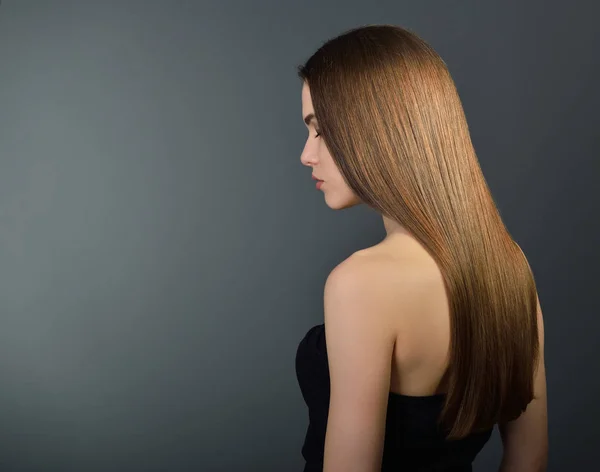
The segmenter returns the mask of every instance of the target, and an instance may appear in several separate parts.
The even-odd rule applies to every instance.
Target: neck
[[[383,216],[383,222],[386,233],[386,238],[396,235],[409,235],[410,233],[401,225],[396,221],[386,216]]]

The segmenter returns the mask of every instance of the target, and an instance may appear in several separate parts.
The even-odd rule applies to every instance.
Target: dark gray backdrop
[[[5,471],[301,471],[300,450],[308,418],[294,374],[296,345],[309,327],[322,321],[322,287],[329,270],[353,251],[378,242],[385,235],[379,216],[364,206],[341,212],[330,211],[299,158],[307,134],[301,119],[300,83],[294,68],[327,39],[351,27],[372,23],[393,23],[411,28],[432,44],[446,60],[459,88],[481,164],[505,222],[533,265],[545,315],[550,427],[550,471],[581,470],[596,458],[598,441],[598,316],[599,247],[598,224],[600,38],[593,1],[384,1],[373,5],[356,1],[101,1],[3,1],[0,10],[0,470]],[[495,470],[502,454],[497,433],[476,461],[476,471]]]

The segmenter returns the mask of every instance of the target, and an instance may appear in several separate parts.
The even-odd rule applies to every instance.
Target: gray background
[[[364,206],[341,212],[330,211],[299,159],[307,134],[301,119],[301,85],[294,69],[325,40],[349,28],[370,23],[394,23],[414,30],[434,46],[447,62],[459,88],[480,162],[505,222],[533,265],[546,321],[551,471],[576,470],[594,464],[598,443],[598,365],[599,199],[594,186],[599,179],[600,38],[594,1],[384,1],[373,5],[356,1],[65,2],[3,1],[0,10],[0,470],[5,471],[300,471],[302,466],[300,451],[308,419],[294,372],[295,349],[308,328],[322,321],[322,287],[329,270],[353,251],[377,243],[385,235],[380,217]],[[502,454],[497,433],[475,462],[477,471],[495,470]]]

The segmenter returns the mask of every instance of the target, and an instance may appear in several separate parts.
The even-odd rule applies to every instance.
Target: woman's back
[[[438,423],[445,396],[444,374],[447,366],[450,337],[448,304],[441,274],[433,260],[415,240],[405,235],[394,235],[375,246],[355,253],[354,257],[361,257],[373,275],[372,281],[379,287],[379,300],[385,299],[391,313],[398,307],[397,315],[380,319],[372,319],[373,323],[385,323],[393,331],[396,340],[391,363],[390,389],[387,407],[382,470],[433,471],[470,471],[472,461],[490,438],[492,430],[488,429],[457,441],[446,441]],[[321,471],[327,424],[330,390],[330,381],[324,323],[311,328],[299,344],[296,357],[296,370],[302,393],[309,410],[310,422],[302,449],[306,464],[305,472]]]
[[[371,321],[386,324],[393,331],[396,340],[391,363],[390,389],[387,408],[382,470],[459,471],[471,471],[471,463],[490,437],[492,430],[488,429],[460,440],[449,442],[445,440],[438,423],[445,396],[444,374],[447,366],[450,337],[448,305],[441,273],[431,257],[415,240],[407,235],[393,235],[377,245],[357,252],[353,256],[362,258],[374,277],[373,281],[379,288],[379,301],[385,300],[391,314],[397,306],[397,315]],[[296,370],[302,393],[309,410],[310,422],[302,449],[306,464],[305,472],[322,470],[330,391],[330,382],[325,334],[325,323],[311,328],[299,344],[296,359]]]

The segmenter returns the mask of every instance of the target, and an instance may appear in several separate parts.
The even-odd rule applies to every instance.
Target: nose
[[[316,154],[311,148],[309,144],[310,143],[307,143],[304,148],[301,155],[300,159],[302,164],[306,166],[310,166],[311,167],[317,164],[318,160]]]

